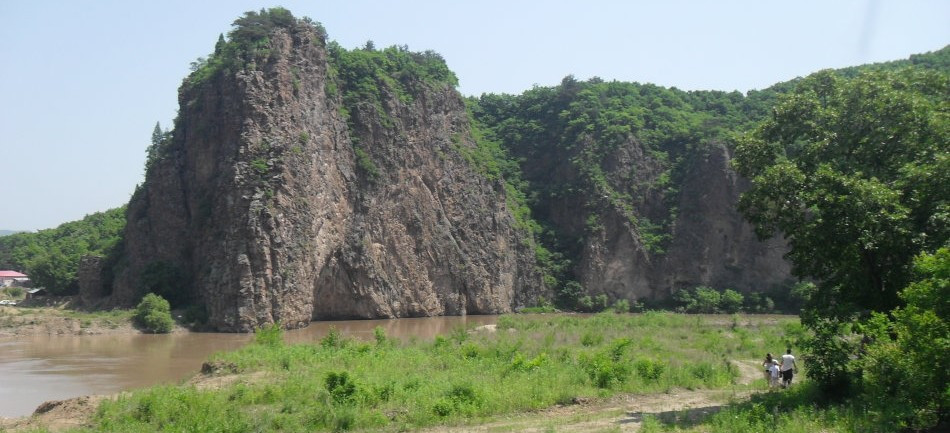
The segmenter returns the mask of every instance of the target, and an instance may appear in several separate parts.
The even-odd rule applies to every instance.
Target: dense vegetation
[[[121,234],[125,224],[125,206],[102,212],[98,212],[87,216],[81,220],[65,223],[55,228],[42,230],[34,233],[22,232],[0,238],[0,268],[18,270],[28,275],[35,286],[47,288],[52,294],[75,294],[78,289],[78,279],[77,274],[80,258],[85,255],[94,255],[114,259],[112,255],[121,242]]]
[[[782,345],[801,331],[795,319],[767,319],[737,316],[727,321],[657,312],[634,316],[607,313],[587,318],[564,316],[507,316],[500,319],[497,332],[471,332],[461,328],[433,341],[400,341],[389,338],[379,327],[372,342],[347,339],[333,330],[318,343],[284,345],[277,326],[257,332],[256,342],[238,351],[215,355],[210,363],[224,374],[239,372],[248,374],[218,389],[163,386],[133,392],[102,404],[95,419],[95,431],[278,431],[405,430],[429,425],[467,423],[495,415],[542,408],[579,399],[605,397],[624,392],[660,392],[676,387],[733,389],[740,373],[729,359],[750,359]]]
[[[655,254],[664,254],[677,213],[676,201],[682,179],[697,158],[705,156],[711,144],[724,141],[736,130],[746,127],[766,111],[776,92],[772,90],[744,95],[737,92],[686,92],[648,84],[608,82],[595,78],[583,83],[568,75],[557,87],[536,87],[520,95],[489,94],[468,100],[476,124],[482,160],[488,160],[489,175],[505,177],[517,197],[524,197],[527,209],[522,218],[531,219],[540,240],[537,257],[558,295],[554,302],[562,308],[582,309],[581,300],[590,294],[576,282],[573,268],[588,237],[597,236],[603,228],[600,219],[606,209],[619,209],[638,231],[648,250]],[[629,171],[619,171],[615,164],[622,149],[641,146],[648,162],[636,165]],[[575,209],[569,215],[561,211],[565,208]]]
[[[168,333],[174,328],[174,322],[170,313],[170,306],[169,302],[160,296],[153,293],[150,293],[145,295],[137,306],[135,310],[134,320],[139,327],[149,333]]]
[[[228,39],[221,34],[213,52],[206,58],[200,58],[191,64],[192,72],[183,82],[183,88],[188,89],[205,84],[213,77],[219,74],[232,74],[243,70],[254,69],[268,61],[271,53],[269,38],[274,31],[281,28],[290,29],[300,25],[314,26],[319,36],[313,42],[322,46],[325,42],[326,33],[321,25],[305,17],[299,20],[293,16],[289,10],[279,7],[255,11],[249,11],[233,22],[233,28],[228,34]]]
[[[945,356],[950,350],[947,301],[950,231],[950,71],[903,69],[895,71],[867,71],[848,79],[827,71],[806,78],[774,108],[773,113],[737,145],[735,167],[752,181],[752,188],[741,197],[740,208],[764,236],[779,230],[789,239],[794,273],[815,280],[815,288],[802,314],[802,321],[815,335],[804,341],[809,372],[825,396],[847,398],[869,410],[869,416],[887,429],[929,428],[948,420],[949,387]]]
[[[787,306],[806,301],[802,317],[807,333],[793,324],[722,327],[684,316],[650,313],[637,317],[605,314],[590,318],[503,318],[500,328],[513,331],[472,335],[462,330],[430,342],[397,342],[378,332],[375,344],[347,340],[332,332],[318,345],[283,345],[278,328],[259,332],[256,343],[235,353],[218,355],[216,362],[234,372],[267,371],[275,381],[245,380],[214,391],[185,387],[157,387],[102,404],[96,427],[106,431],[189,430],[307,430],[422,426],[540,408],[582,397],[667,390],[673,387],[725,387],[737,378],[729,358],[753,358],[787,344],[803,345],[810,384],[789,392],[758,397],[715,415],[706,426],[716,431],[877,430],[922,429],[946,426],[950,401],[946,354],[950,352],[950,100],[950,47],[908,60],[821,73],[751,93],[676,90],[646,84],[565,78],[559,86],[534,88],[519,95],[486,95],[468,99],[476,148],[455,147],[485,178],[502,181],[519,226],[537,238],[536,256],[558,307],[581,311],[637,311],[643,304],[593,295],[578,283],[573,270],[586,239],[604,230],[600,216],[605,209],[620,209],[652,255],[663,255],[678,211],[676,204],[682,179],[711,146],[729,145],[736,151],[735,168],[753,183],[739,206],[764,236],[781,231],[790,242],[795,273],[805,280],[781,300],[722,288],[699,287],[679,291],[668,306],[691,313],[770,311],[777,301]],[[270,59],[269,37],[275,29],[314,24],[330,58],[328,96],[339,98],[341,111],[349,123],[360,170],[370,182],[382,176],[370,150],[360,145],[359,116],[376,115],[388,126],[391,95],[401,104],[410,104],[421,86],[455,86],[458,81],[436,52],[414,53],[404,47],[345,49],[327,39],[322,27],[306,19],[297,20],[283,7],[246,13],[207,59],[198,59],[182,91],[206,85],[213,76],[257,67]],[[122,207],[52,229],[0,237],[0,267],[22,270],[56,294],[75,293],[78,258],[88,253],[114,258],[125,218]],[[150,294],[140,306],[140,323],[155,332],[171,328],[167,301]],[[142,283],[172,299],[178,287],[166,284],[170,271],[157,263]],[[622,148],[640,147],[648,164],[619,172],[613,164]],[[160,158],[174,134],[156,126],[145,170]],[[644,431],[692,429],[689,425],[646,420]],[[561,211],[565,206],[582,211],[568,217]]]

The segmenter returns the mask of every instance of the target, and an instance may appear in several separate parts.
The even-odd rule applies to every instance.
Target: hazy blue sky
[[[0,0],[0,198],[0,229],[36,230],[50,227],[123,204],[143,177],[144,155],[156,120],[169,127],[177,109],[177,88],[191,61],[212,51],[215,41],[243,11],[282,5],[298,16],[308,16],[325,25],[330,37],[351,49],[371,39],[379,47],[405,43],[413,50],[432,49],[442,54],[459,77],[462,94],[490,92],[520,93],[534,85],[555,85],[566,75],[653,83],[685,89],[753,90],[822,69],[904,58],[911,54],[935,50],[950,43],[950,1],[876,0],[768,2],[758,1],[403,1],[283,1],[275,4],[252,1],[78,1]]]

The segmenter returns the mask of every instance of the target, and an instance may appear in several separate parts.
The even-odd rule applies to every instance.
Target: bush
[[[920,280],[908,286],[901,295],[908,305],[892,311],[893,321],[883,314],[876,314],[868,323],[865,335],[871,343],[866,346],[864,357],[858,361],[858,370],[862,372],[863,399],[868,403],[877,422],[895,429],[906,428],[925,430],[947,421],[950,404],[950,365],[945,354],[950,353],[950,261],[950,249],[942,248],[932,255],[922,255],[915,260],[914,265]]]
[[[743,295],[731,289],[726,289],[721,295],[719,306],[719,309],[726,313],[735,313],[739,312],[743,304],[744,299]]]
[[[325,348],[337,348],[342,347],[345,343],[343,337],[341,333],[335,326],[331,326],[328,331],[327,335],[323,337],[320,341],[320,345]]]
[[[148,293],[140,302],[136,308],[135,319],[136,323],[146,331],[153,333],[169,333],[175,325],[170,313],[170,306],[167,300],[156,294]]]
[[[694,311],[692,312],[705,313],[717,313],[721,299],[721,294],[714,289],[707,287],[696,287],[694,297],[695,303],[693,307]]]
[[[279,323],[275,323],[273,324],[263,326],[255,330],[254,343],[271,348],[277,348],[283,345],[282,335],[283,331]]]
[[[326,375],[324,380],[326,389],[330,394],[334,402],[338,404],[348,404],[355,400],[357,392],[357,385],[355,380],[346,371],[338,372],[329,371]]]
[[[618,299],[614,304],[612,308],[615,313],[625,313],[630,312],[631,308],[630,307],[630,302],[625,299]]]
[[[666,364],[661,361],[648,359],[644,358],[640,358],[634,363],[634,367],[640,377],[645,380],[648,381],[658,382],[666,369]]]

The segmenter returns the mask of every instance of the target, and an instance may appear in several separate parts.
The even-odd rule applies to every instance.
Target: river
[[[136,334],[127,335],[41,336],[0,338],[0,416],[10,417],[30,415],[41,402],[94,394],[111,394],[126,390],[163,383],[178,383],[198,372],[203,362],[215,352],[238,349],[254,337],[246,334],[202,333],[177,333],[162,335]],[[336,327],[344,336],[372,341],[375,326],[382,327],[388,336],[405,340],[414,337],[424,340],[447,333],[459,326],[476,326],[496,323],[498,316],[455,316],[378,320],[314,322],[306,328],[285,332],[285,341],[292,343],[316,342],[328,333],[330,327]]]

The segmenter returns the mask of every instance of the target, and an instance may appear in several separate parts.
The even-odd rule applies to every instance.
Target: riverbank
[[[257,334],[254,343],[236,351],[213,355],[204,373],[181,386],[160,386],[124,393],[87,409],[95,414],[82,424],[97,431],[160,431],[164,429],[198,431],[213,427],[222,431],[301,431],[368,430],[397,431],[486,425],[501,418],[554,410],[570,411],[603,406],[603,412],[617,411],[625,396],[659,401],[670,398],[715,406],[765,385],[753,381],[758,373],[755,360],[767,351],[778,351],[800,328],[795,317],[693,316],[668,313],[650,313],[639,315],[601,314],[589,317],[559,315],[499,317],[496,328],[457,329],[429,341],[393,339],[380,327],[370,341],[345,338],[338,332],[330,332],[317,343],[285,344],[277,329]],[[201,384],[217,383],[208,389]],[[78,403],[54,406],[75,407]]]
[[[87,311],[76,307],[74,297],[58,297],[24,301],[15,306],[0,306],[0,337],[16,337],[62,335],[114,335],[143,333],[133,323],[132,317],[135,311],[131,309],[120,309]],[[187,332],[186,328],[176,325],[172,332]]]

